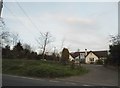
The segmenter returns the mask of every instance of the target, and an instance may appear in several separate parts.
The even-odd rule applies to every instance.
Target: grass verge
[[[61,77],[65,77],[78,75],[82,75],[88,72],[88,70],[86,68],[82,67],[75,69],[71,69],[69,65],[64,66],[59,63],[47,61],[45,62],[46,61],[36,60],[20,60],[16,59],[12,60],[4,59],[2,61],[2,70],[3,74],[21,75],[22,76],[37,77],[45,77],[50,78]]]

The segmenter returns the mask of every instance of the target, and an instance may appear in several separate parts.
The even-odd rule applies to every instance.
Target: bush
[[[101,65],[103,64],[103,61],[101,60],[96,60],[96,62],[94,63]]]
[[[94,62],[90,62],[90,64],[94,64]]]

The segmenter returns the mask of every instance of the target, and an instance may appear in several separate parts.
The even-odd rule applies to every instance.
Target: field
[[[43,77],[50,78],[61,77],[65,77],[78,75],[82,75],[89,72],[88,71],[86,68],[80,67],[76,69],[71,69],[69,65],[67,65],[65,66],[57,62],[49,61],[33,60],[28,60],[12,59],[3,59],[2,62],[2,73],[5,74],[18,75],[22,76],[35,77]]]

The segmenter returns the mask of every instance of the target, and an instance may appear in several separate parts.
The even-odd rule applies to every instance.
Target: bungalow
[[[99,59],[104,61],[107,57],[108,53],[108,51],[107,50],[103,51],[87,51],[87,49],[85,49],[85,52],[78,52],[70,53],[70,55],[74,58],[75,62],[77,60],[78,62],[78,60],[82,63],[86,63],[90,64],[91,63],[95,63],[97,59],[98,61]]]
[[[75,61],[85,62],[85,52],[73,52],[69,54],[74,58]]]
[[[107,59],[107,55],[108,55],[107,51],[89,51],[85,59],[85,63],[90,63],[88,64],[93,63],[94,63],[98,60],[102,60],[104,62],[105,59]]]

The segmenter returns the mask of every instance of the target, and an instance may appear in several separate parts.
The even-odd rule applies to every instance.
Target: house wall
[[[74,58],[77,60],[79,60],[79,56],[78,56]]]
[[[80,59],[85,59],[85,53],[80,53]]]
[[[69,60],[71,61],[75,59],[70,55],[69,54]]]
[[[80,57],[78,56],[76,57],[75,58],[75,64],[78,65],[79,65],[80,61]]]
[[[91,63],[90,58],[94,58],[94,61],[92,62],[94,62],[99,59],[96,55],[91,52],[86,56],[85,61],[85,63],[89,63],[90,64]]]

